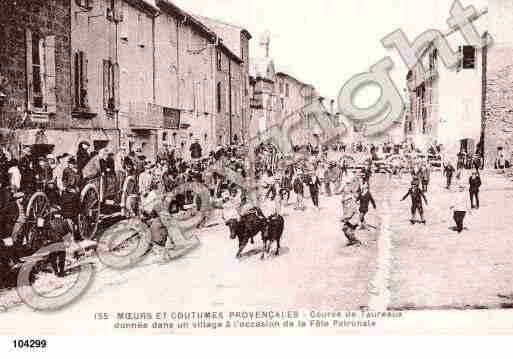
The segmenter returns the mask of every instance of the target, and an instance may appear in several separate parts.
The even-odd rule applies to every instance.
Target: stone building
[[[157,20],[156,36],[156,100],[158,104],[163,106],[164,120],[159,136],[161,144],[168,144],[181,148],[186,157],[189,153],[190,145],[195,139],[199,140],[204,150],[211,150],[215,144],[215,130],[214,126],[215,116],[214,98],[215,82],[214,60],[216,55],[216,34],[195,18],[168,1],[158,1],[157,5],[163,11]]]
[[[244,143],[247,137],[249,126],[250,107],[249,84],[249,70],[250,66],[249,55],[249,42],[252,38],[251,34],[244,28],[215,19],[204,17],[198,17],[200,21],[204,23],[218,35],[222,39],[222,43],[227,47],[224,51],[222,48],[216,59],[217,72],[216,87],[220,84],[216,98],[219,99],[219,109],[216,120],[216,138],[220,144],[235,143]]]
[[[70,33],[70,0],[3,0],[0,15],[1,30],[0,30],[0,141],[3,145],[9,145],[14,154],[18,154],[20,143],[32,145],[35,141],[42,142],[50,142],[59,144],[60,140],[70,127],[69,118],[71,114],[72,103],[70,93],[71,62]]]
[[[114,149],[121,145],[131,149],[140,148],[145,156],[152,158],[164,145],[169,144],[181,148],[184,155],[188,156],[190,144],[197,138],[206,152],[218,145],[218,127],[227,127],[227,121],[220,119],[216,101],[220,71],[217,67],[218,54],[223,54],[223,60],[230,59],[226,68],[230,69],[231,82],[226,79],[226,94],[230,83],[241,84],[241,60],[225,44],[219,35],[196,18],[167,0],[75,0],[73,4],[72,29],[72,44],[74,60],[72,81],[75,106],[72,123],[84,131],[74,131],[80,136],[93,142],[109,141],[109,146]],[[241,133],[241,110],[233,112],[233,127]],[[233,91],[235,99],[240,98],[241,86]]]
[[[426,148],[435,144],[442,146],[447,157],[453,159],[460,150],[470,153],[478,153],[484,156],[486,166],[493,166],[498,150],[504,150],[508,158],[513,150],[513,112],[512,108],[513,90],[511,85],[513,80],[513,0],[489,0],[487,9],[481,10],[473,22],[483,39],[493,38],[492,45],[479,50],[467,44],[460,32],[449,31],[445,36],[452,48],[458,51],[460,59],[456,69],[447,69],[441,60],[437,49],[431,44],[420,57],[425,70],[425,76],[418,65],[409,72],[407,78],[408,90],[408,106],[405,124],[405,134],[410,141],[420,148]]]
[[[303,145],[316,140],[316,135],[320,134],[320,129],[315,119],[304,114],[303,107],[314,103],[323,106],[321,99],[314,86],[303,82],[284,72],[277,72],[273,60],[270,55],[270,34],[264,34],[260,40],[261,56],[251,61],[250,80],[251,111],[250,138],[256,138],[274,125],[282,124],[284,120],[288,118],[295,123],[301,124],[292,131],[292,142],[296,145]],[[325,108],[322,113],[327,113]]]
[[[72,5],[72,51],[73,57],[72,76],[73,110],[71,123],[77,130],[73,132],[77,139],[91,141],[94,145],[107,146],[115,151],[120,145],[132,149],[140,148],[147,157],[153,156],[157,148],[157,133],[162,123],[162,111],[155,104],[154,64],[155,58],[153,35],[155,27],[155,20],[159,12],[158,8],[149,0],[73,0]]]
[[[295,113],[305,106],[313,102],[318,100],[319,96],[316,92],[314,86],[305,83],[284,72],[278,72],[276,78],[276,84],[278,91],[279,105],[282,117],[295,116]],[[323,135],[314,117],[310,116],[303,120],[298,128],[293,132],[293,143],[299,145],[303,145],[316,142],[317,138]]]
[[[459,61],[457,68],[446,68],[439,55],[438,49],[432,45],[427,48],[420,58],[419,64],[409,72],[407,79],[409,92],[409,100],[408,119],[405,125],[407,138],[419,148],[426,150],[430,147],[436,145],[442,145],[446,154],[450,158],[454,158],[461,149],[474,154],[481,137],[483,86],[483,76],[486,72],[482,51],[466,44],[460,32],[451,31],[444,36],[452,48],[458,51]],[[483,35],[486,27],[487,14],[484,10],[473,22],[479,32]]]

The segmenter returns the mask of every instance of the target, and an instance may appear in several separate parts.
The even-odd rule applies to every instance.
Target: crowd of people
[[[175,194],[170,203],[154,205],[148,209],[141,205],[142,212],[153,219],[150,226],[153,233],[162,233],[163,226],[168,229],[162,244],[168,249],[174,248],[175,242],[170,234],[173,216],[192,208],[202,209],[202,199],[189,184],[199,184],[208,189],[211,201],[222,204],[234,203],[240,219],[263,200],[277,202],[277,209],[292,202],[294,210],[305,211],[307,207],[305,199],[310,198],[314,210],[321,211],[321,196],[341,195],[342,229],[350,245],[360,244],[355,230],[368,228],[366,217],[371,207],[378,208],[372,193],[371,179],[376,168],[373,162],[396,155],[401,156],[415,152],[414,148],[386,143],[380,145],[338,142],[327,146],[309,144],[295,147],[294,153],[285,156],[270,144],[263,144],[254,149],[254,156],[248,156],[248,150],[242,146],[219,146],[207,154],[196,139],[189,149],[189,154],[185,155],[183,149],[165,145],[155,158],[145,158],[141,148],[120,148],[115,152],[105,148],[96,148],[86,141],[80,142],[75,154],[64,153],[56,156],[51,149],[46,154],[34,153],[34,146],[24,146],[20,157],[16,158],[4,148],[0,154],[0,214],[7,225],[2,228],[1,238],[11,237],[15,242],[20,240],[26,205],[31,195],[38,190],[44,191],[52,207],[56,207],[68,224],[71,234],[77,239],[77,217],[80,210],[80,190],[92,179],[100,177],[104,180],[104,201],[117,201],[125,179],[130,176],[136,179],[134,194],[143,203],[145,198],[155,196],[155,192]],[[398,169],[398,175],[408,169],[412,177],[411,187],[402,199],[411,198],[411,223],[426,223],[423,205],[428,203],[427,198],[432,170],[427,158],[421,161],[411,160]],[[472,208],[479,208],[480,164],[475,159],[471,164],[476,170],[468,180]],[[447,189],[451,188],[454,175],[461,178],[461,171],[468,166],[459,155],[456,169],[449,163],[443,163],[442,173],[447,177]],[[251,187],[244,186],[220,171],[211,171],[219,164],[251,182]],[[460,233],[463,228],[462,210],[454,205],[454,218]],[[254,202],[248,197],[256,194]]]

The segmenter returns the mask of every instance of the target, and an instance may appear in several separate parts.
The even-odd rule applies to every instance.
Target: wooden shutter
[[[103,60],[103,99],[104,109],[109,109],[109,96],[110,98],[109,89],[110,69],[110,61],[106,60]]]
[[[113,78],[112,80],[114,104],[114,110],[118,111],[120,107],[120,67],[118,63],[116,63],[112,65],[112,74]]]
[[[81,96],[81,100],[82,104],[84,107],[88,107],[88,63],[87,54],[83,51],[80,52],[81,56],[81,89],[82,91]]]
[[[463,57],[462,46],[459,46],[458,49],[458,61],[457,72],[458,72],[462,69],[463,63]]]
[[[33,90],[32,55],[32,33],[30,29],[26,29],[26,73],[27,99],[27,107],[26,105],[27,110],[32,110],[33,98]]]
[[[55,51],[55,36],[46,36],[44,43],[44,55],[45,59],[44,68],[45,75],[44,88],[43,94],[47,109],[47,112],[52,113],[56,113],[57,109],[56,90],[56,74]]]
[[[74,54],[74,94],[75,98],[74,103],[75,107],[80,107],[81,103],[80,96],[80,56],[78,52]]]

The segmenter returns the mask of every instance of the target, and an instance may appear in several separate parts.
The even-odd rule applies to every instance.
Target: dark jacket
[[[452,177],[455,171],[455,168],[451,165],[447,165],[449,166],[446,166],[444,170],[444,174],[448,177]]]
[[[469,187],[469,189],[471,193],[478,193],[481,185],[482,185],[482,182],[480,177],[478,176],[474,178],[471,176],[469,180],[470,189]]]
[[[309,186],[310,193],[317,193],[319,190],[319,188],[321,185],[319,178],[316,175],[315,180],[315,182],[312,178],[312,176],[309,176],[308,175],[306,184]]]
[[[64,188],[71,189],[78,189],[81,179],[81,177],[79,173],[70,168],[66,168],[63,172],[62,180]]]
[[[83,141],[79,146],[76,157],[78,169],[80,173],[82,170],[87,164],[91,158],[91,156],[88,151],[82,148]]]
[[[376,209],[376,205],[373,197],[369,191],[368,190],[365,194],[361,193],[359,195],[357,199],[358,202],[359,200],[360,206],[359,211],[363,213],[367,213],[369,208],[369,204],[370,202],[373,206],[375,210]]]
[[[411,197],[412,203],[413,204],[418,204],[422,205],[422,200],[423,198],[425,202],[427,205],[427,200],[423,192],[417,187],[413,188],[414,187],[410,188],[408,192],[401,200],[405,200],[409,195]]]
[[[78,215],[80,207],[80,197],[78,192],[71,191],[65,190],[61,196],[61,213],[64,219],[68,219],[67,218],[75,220]]]
[[[198,159],[202,157],[202,149],[200,144],[198,143],[194,143],[190,146],[191,158],[194,159]]]
[[[299,177],[299,176],[295,178],[293,185],[293,189],[296,194],[303,194],[304,192],[303,183]]]

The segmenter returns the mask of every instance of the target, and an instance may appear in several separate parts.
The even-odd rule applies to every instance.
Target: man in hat
[[[469,179],[469,189],[471,204],[471,208],[473,209],[477,208],[478,210],[480,206],[479,196],[479,193],[482,183],[478,170],[474,171]],[[475,200],[475,205],[474,202],[474,198]]]
[[[361,229],[365,229],[365,217],[368,212],[369,208],[369,204],[373,204],[372,205],[376,211],[376,204],[374,199],[372,195],[369,190],[368,184],[364,183],[362,187],[361,191],[358,196],[357,201],[361,205],[359,206],[360,218],[360,227]]]
[[[191,159],[194,161],[201,159],[202,155],[202,148],[199,142],[199,139],[196,138],[190,147]]]
[[[32,158],[31,147],[29,146],[23,146],[22,151],[22,155],[19,162],[19,167],[21,175],[21,191],[27,194],[33,193],[35,190],[36,179],[35,166]]]
[[[68,167],[64,169],[62,180],[64,188],[60,200],[61,214],[68,224],[73,233],[76,233],[76,226],[80,205],[80,199],[79,188],[81,180],[81,175],[78,168],[76,159],[73,157],[68,160]]]
[[[411,208],[411,221],[410,219],[411,224],[416,224],[416,213],[419,213],[421,219],[421,223],[426,224],[424,217],[424,213],[422,201],[423,199],[427,207],[428,203],[425,194],[420,190],[418,182],[412,181],[411,187],[407,193],[402,199],[403,202],[410,195],[412,203]]]
[[[446,186],[447,189],[450,189],[452,183],[452,179],[454,174],[456,170],[455,169],[450,162],[445,167],[443,172],[446,177],[447,181]]]

